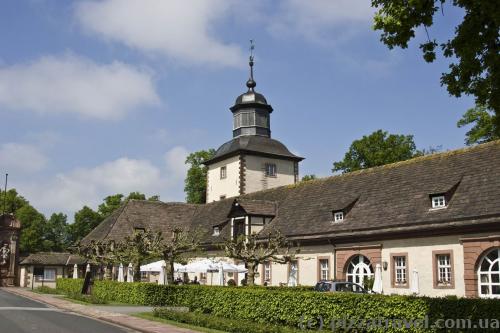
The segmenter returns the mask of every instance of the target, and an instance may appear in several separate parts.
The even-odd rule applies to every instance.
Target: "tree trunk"
[[[141,281],[140,264],[141,263],[133,263],[133,281],[135,282],[139,282]]]
[[[165,271],[166,276],[167,284],[170,285],[174,283],[174,262],[172,258],[165,258],[166,268],[166,273]]]
[[[112,272],[111,267],[110,265],[105,265],[105,274],[104,279],[107,280],[111,280],[112,276]]]
[[[255,270],[256,266],[255,263],[247,263],[247,267],[248,271],[247,276],[247,285],[250,286],[254,286],[255,284]]]

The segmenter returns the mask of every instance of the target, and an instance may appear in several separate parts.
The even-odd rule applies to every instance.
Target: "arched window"
[[[373,277],[373,271],[372,266],[370,260],[366,257],[362,255],[358,255],[353,257],[350,262],[347,268],[347,281],[357,283],[363,286],[364,279]]]
[[[478,283],[479,295],[482,297],[500,298],[500,249],[497,248],[490,251],[483,257],[480,263],[478,270]]]

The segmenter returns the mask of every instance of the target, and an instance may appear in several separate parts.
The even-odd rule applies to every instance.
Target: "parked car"
[[[315,291],[324,292],[343,292],[364,293],[370,293],[360,285],[352,282],[340,281],[322,280],[317,283],[315,287]]]

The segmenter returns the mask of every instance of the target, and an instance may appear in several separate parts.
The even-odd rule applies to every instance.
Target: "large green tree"
[[[440,48],[444,57],[452,59],[448,72],[442,74],[441,81],[451,95],[459,97],[463,94],[475,96],[477,104],[486,106],[497,114],[495,133],[500,136],[500,89],[500,3],[496,0],[454,0],[450,1],[440,0],[372,0],[372,6],[377,9],[374,19],[374,29],[382,31],[381,41],[391,49],[395,47],[407,48],[410,40],[415,37],[415,31],[422,26],[427,34],[427,39],[419,44],[426,62],[433,62],[436,58],[436,50]],[[437,41],[427,29],[433,25],[436,20],[447,14],[447,7],[451,5],[463,10],[463,17],[455,28],[453,37],[447,40]]]
[[[476,106],[476,107],[469,109],[457,123],[458,128],[464,127],[469,125],[473,125],[466,134],[465,144],[469,145],[483,143],[495,140],[500,138],[499,132],[496,128],[497,125],[494,119],[496,116],[484,106]]]
[[[69,244],[70,239],[68,233],[68,229],[67,216],[62,213],[53,213],[47,221],[45,225],[44,240],[44,247],[53,251],[58,252],[66,250]]]
[[[186,194],[186,201],[189,203],[196,203],[201,204],[206,203],[207,168],[207,167],[203,165],[203,162],[211,158],[215,155],[215,149],[210,149],[208,150],[203,150],[192,153],[187,157],[185,162],[189,167],[185,181],[185,186],[184,190]]]
[[[74,222],[68,226],[69,239],[70,243],[75,244],[79,242],[83,238],[92,230],[98,225],[102,222],[103,218],[100,214],[89,207],[85,206],[74,214]]]
[[[422,154],[421,152],[417,151],[412,135],[400,135],[390,134],[386,131],[378,130],[367,136],[363,136],[361,139],[353,141],[349,149],[346,153],[343,160],[333,163],[333,172],[340,171],[344,173],[406,160]]]

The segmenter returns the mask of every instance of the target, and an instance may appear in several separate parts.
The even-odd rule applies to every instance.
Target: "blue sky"
[[[352,141],[379,129],[400,134],[413,134],[419,149],[440,146],[445,150],[463,147],[465,130],[456,128],[456,122],[464,111],[473,105],[472,97],[451,98],[438,81],[449,63],[441,58],[431,65],[423,61],[417,44],[427,39],[424,31],[417,31],[415,41],[406,49],[389,50],[379,42],[380,33],[372,30],[370,1],[326,0],[237,1],[229,0],[197,1],[137,1],[133,0],[77,1],[33,0],[29,1],[3,1],[0,5],[0,172],[9,172],[9,187],[15,187],[43,213],[62,211],[70,215],[85,204],[95,207],[107,195],[120,192],[140,191],[150,195],[159,194],[163,201],[182,201],[186,154],[200,149],[215,148],[231,138],[231,115],[229,109],[238,94],[244,92],[248,73],[248,39],[255,39],[257,91],[263,93],[274,108],[271,121],[273,137],[283,142],[294,152],[307,158],[301,165],[301,174],[331,175],[332,161],[341,160]],[[439,39],[449,38],[462,13],[447,3],[429,34]]]

